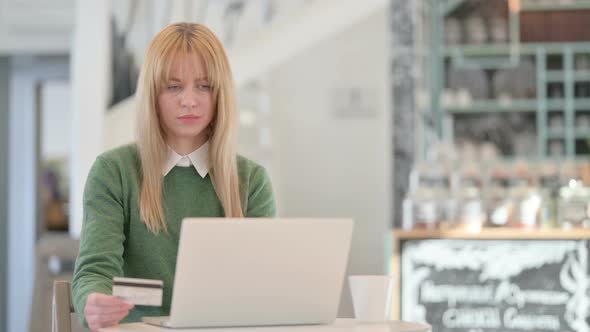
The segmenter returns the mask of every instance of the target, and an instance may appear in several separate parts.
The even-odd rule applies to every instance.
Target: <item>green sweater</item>
[[[83,201],[84,210],[79,253],[76,261],[72,287],[73,303],[82,323],[87,326],[84,311],[87,296],[92,292],[112,294],[112,278],[118,276],[164,280],[163,307],[136,306],[122,322],[140,321],[142,316],[169,316],[181,222],[184,217],[223,217],[224,213],[209,176],[202,178],[193,167],[175,167],[164,177],[163,192],[163,203],[168,232],[162,231],[157,235],[150,232],[140,220],[138,201],[141,169],[139,155],[136,145],[127,145],[104,153],[97,158],[90,171],[86,182]],[[264,168],[243,157],[237,156],[237,163],[243,209],[246,217],[273,217],[276,213],[275,201],[269,177]]]

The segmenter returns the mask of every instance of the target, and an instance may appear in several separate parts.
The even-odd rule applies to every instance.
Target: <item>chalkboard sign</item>
[[[590,309],[590,278],[588,274],[588,240],[463,240],[441,239],[412,239],[401,242],[401,304],[401,318],[408,321],[425,322],[432,325],[432,331],[441,332],[575,331],[582,332],[590,331],[589,319]]]

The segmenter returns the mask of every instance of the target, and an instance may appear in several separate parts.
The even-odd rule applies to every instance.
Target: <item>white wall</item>
[[[44,160],[55,158],[68,157],[70,150],[70,131],[71,125],[70,102],[70,86],[68,81],[50,81],[44,83],[41,88],[41,98],[40,98],[42,114],[41,115],[41,156]]]
[[[290,60],[272,73],[271,91],[272,107],[276,120],[274,130],[277,143],[279,178],[275,180],[278,191],[280,216],[351,217],[356,221],[349,270],[349,274],[382,274],[388,271],[385,261],[389,259],[387,238],[392,210],[392,151],[391,112],[388,78],[389,66],[386,10],[372,16],[356,26]],[[360,109],[357,117],[348,117],[337,114],[335,109],[342,101],[343,96],[340,91],[352,87],[361,88],[363,103],[375,114],[363,116]],[[349,316],[352,312],[347,288],[345,288],[340,316]]]
[[[72,90],[71,122],[70,181],[70,221],[69,225],[70,235],[75,238],[79,238],[81,230],[83,209],[82,202],[84,186],[87,175],[95,159],[104,149],[104,125],[111,84],[111,43],[110,39],[111,29],[110,21],[111,1],[94,1],[78,0],[76,8],[76,22],[72,44],[71,56]]]
[[[0,77],[8,78],[0,81],[0,295],[0,324],[0,331],[6,331],[7,326],[6,321],[7,314],[6,310],[7,306],[7,299],[5,295],[7,291],[7,274],[8,270],[7,265],[7,244],[8,240],[7,233],[7,224],[5,221],[7,217],[8,177],[8,165],[9,117],[10,105],[9,101],[10,97],[10,57],[0,56]]]
[[[53,54],[59,55],[67,52],[70,44],[72,26],[74,21],[74,6],[75,0],[55,0],[51,1],[41,0],[0,0],[0,54],[12,55],[17,54],[42,54],[46,55]]]
[[[135,100],[134,96],[132,96],[120,102],[108,110],[105,117],[104,149],[109,150],[128,143],[135,141],[136,133],[136,115]]]

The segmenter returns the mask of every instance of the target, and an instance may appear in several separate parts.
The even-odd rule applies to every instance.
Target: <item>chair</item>
[[[35,273],[35,278],[30,316],[29,319],[29,329],[25,332],[34,332],[63,331],[61,330],[76,332],[89,330],[83,328],[78,319],[72,319],[69,329],[54,327],[56,316],[55,310],[59,310],[56,306],[56,295],[60,294],[57,303],[71,303],[72,301],[67,302],[63,299],[69,299],[70,287],[69,283],[72,279],[74,270],[75,260],[79,250],[79,241],[70,237],[66,232],[47,232],[41,236],[36,246]],[[57,286],[56,280],[67,284],[64,286]]]
[[[53,284],[52,309],[52,332],[71,332],[72,328],[71,321],[71,315],[74,311],[71,295],[71,286],[69,281],[57,280]]]

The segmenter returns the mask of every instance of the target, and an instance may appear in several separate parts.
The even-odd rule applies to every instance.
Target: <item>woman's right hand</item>
[[[92,331],[96,331],[100,328],[116,325],[124,318],[128,315],[130,310],[134,307],[134,305],[126,302],[117,297],[99,293],[92,293],[88,295],[84,310],[84,314],[89,327]]]

